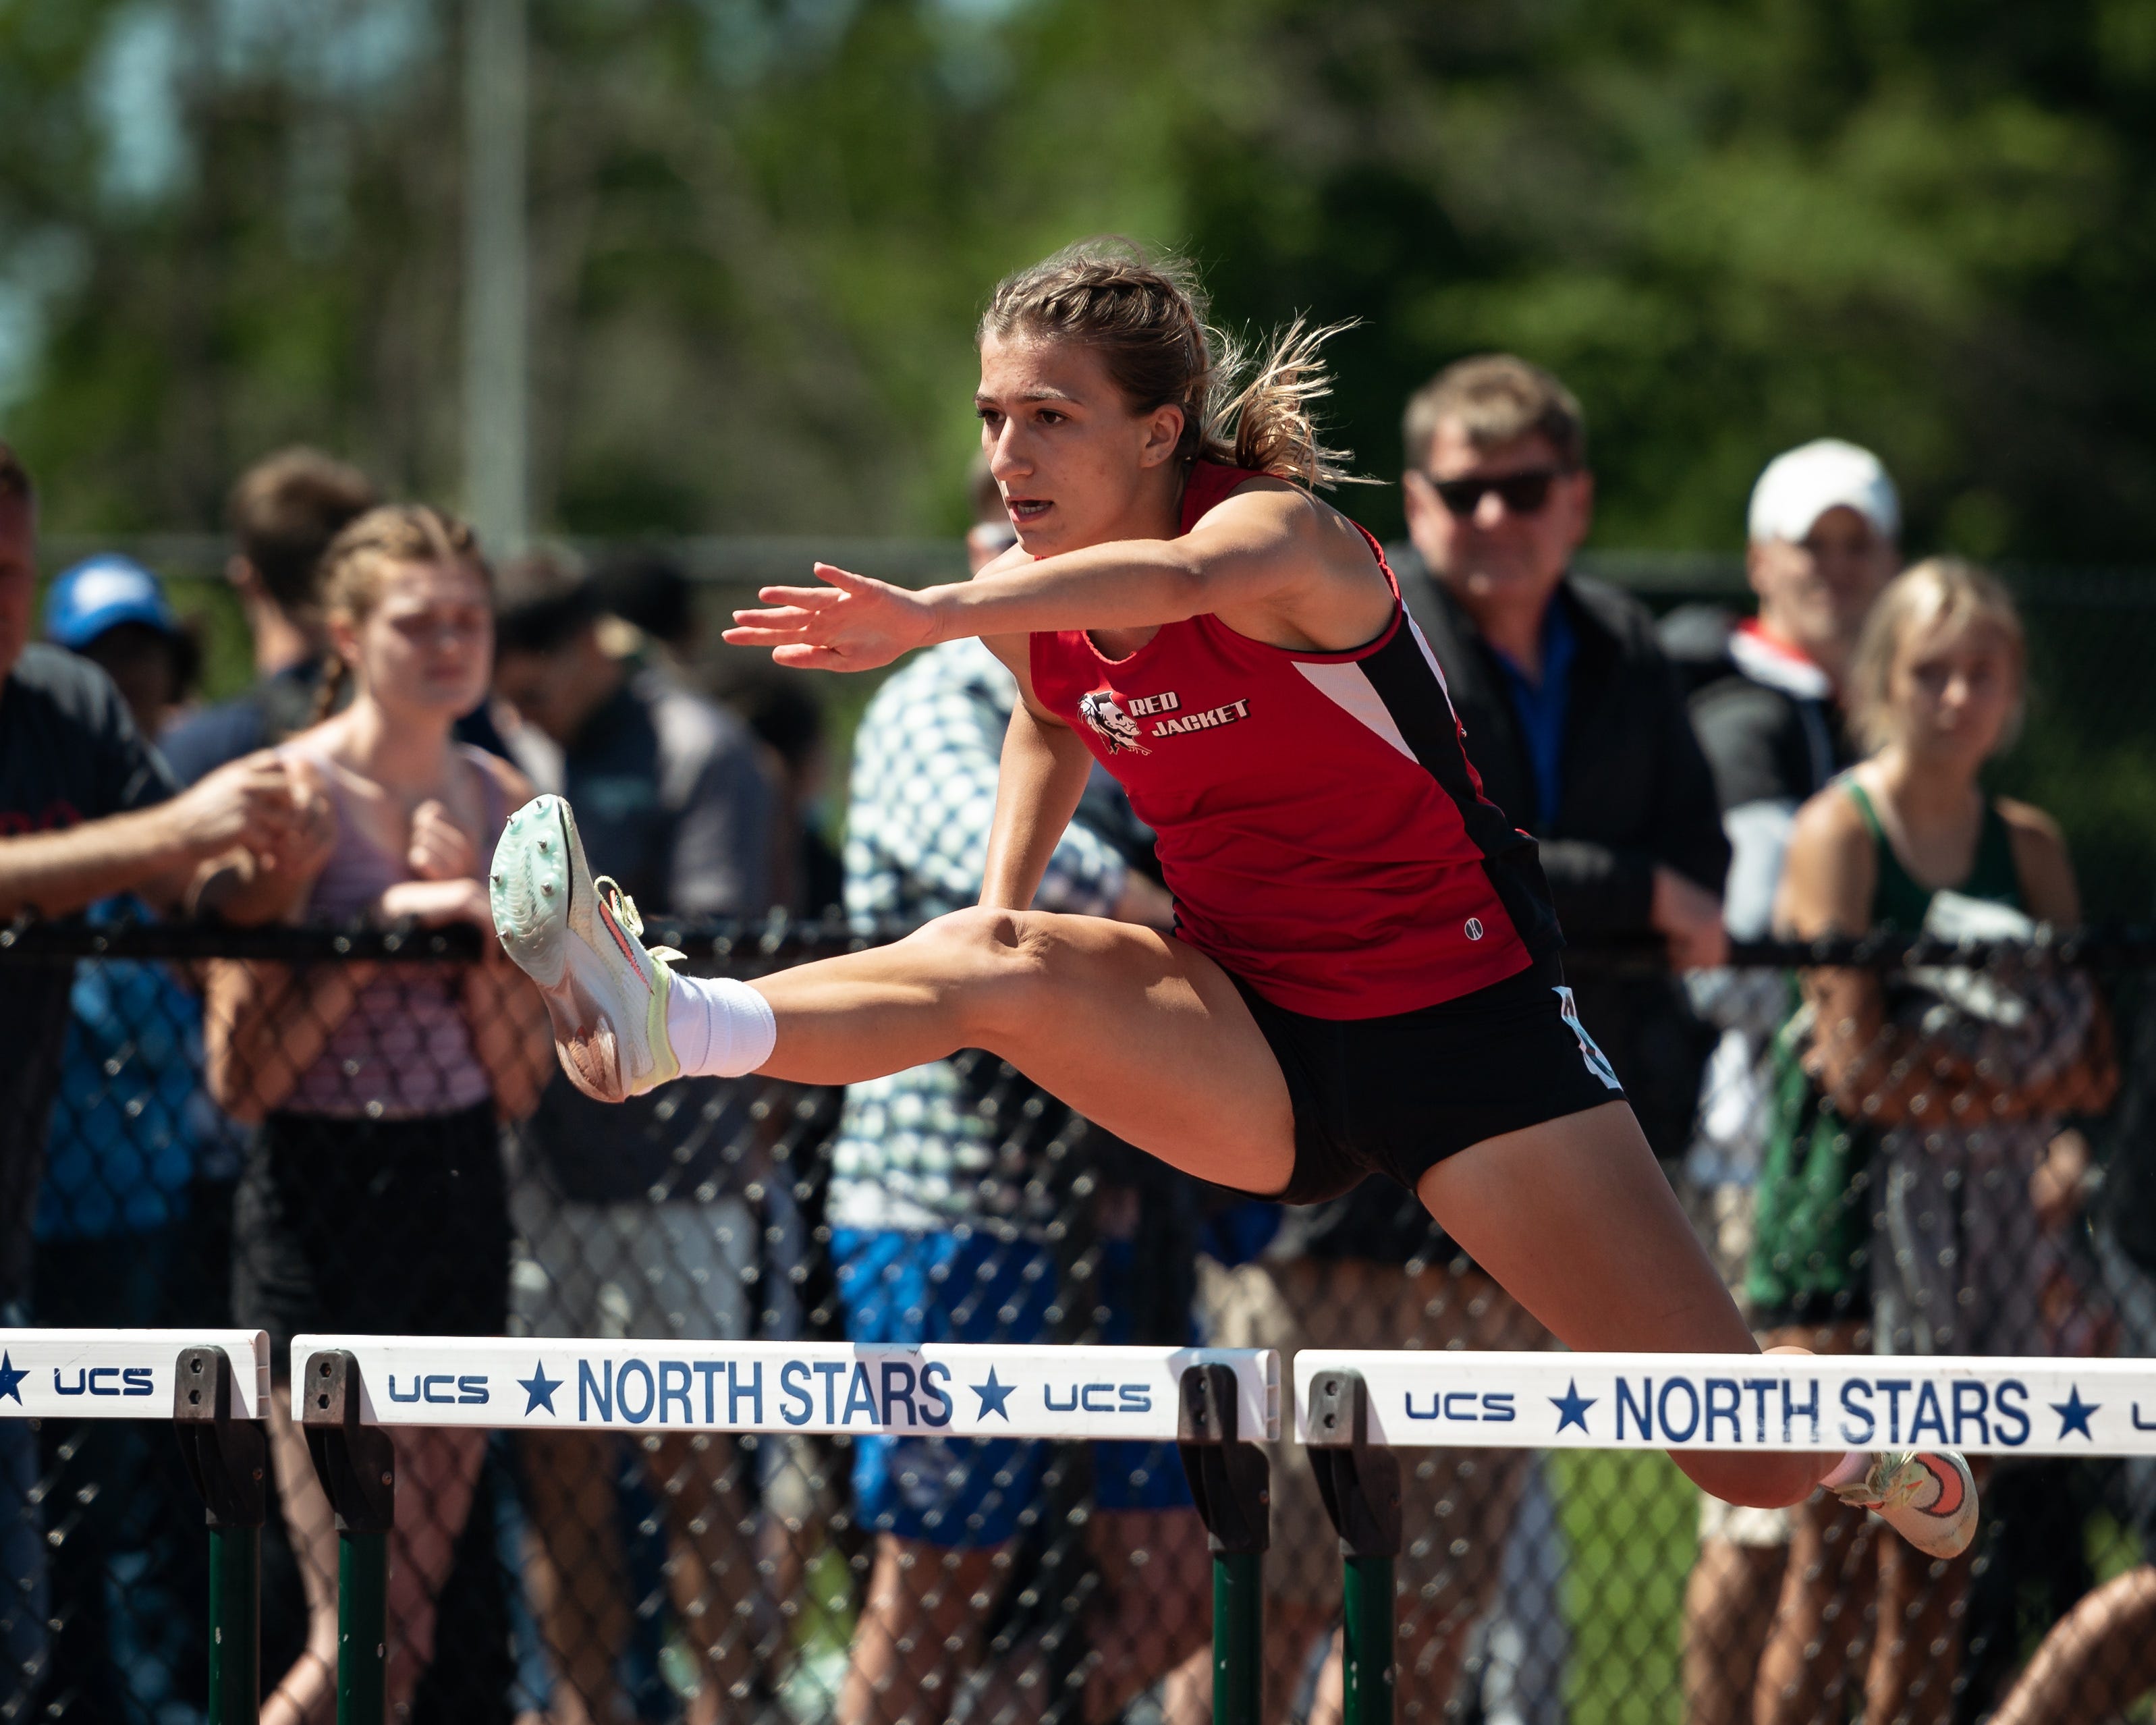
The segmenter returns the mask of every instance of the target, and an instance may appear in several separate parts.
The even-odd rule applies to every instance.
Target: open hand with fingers
[[[772,608],[737,611],[736,626],[724,632],[723,639],[733,645],[771,647],[775,663],[791,667],[841,670],[880,669],[908,651],[936,642],[933,606],[924,595],[819,562],[814,571],[829,585],[813,588],[771,587],[760,589],[758,598]]]

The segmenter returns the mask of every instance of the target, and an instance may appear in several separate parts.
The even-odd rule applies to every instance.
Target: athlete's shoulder
[[[1199,490],[1194,496],[1193,485],[1187,483],[1180,522],[1184,533],[1226,524],[1294,538],[1312,538],[1353,527],[1343,515],[1301,485],[1266,474],[1231,470],[1210,470],[1229,472],[1235,483],[1217,490]],[[1194,475],[1208,470],[1203,463]]]
[[[1263,473],[1212,461],[1200,460],[1193,465],[1185,476],[1179,508],[1180,526],[1186,533],[1214,507],[1231,497],[1251,490],[1281,486],[1286,483]]]
[[[1343,513],[1303,484],[1270,474],[1199,461],[1187,477],[1180,509],[1180,526],[1186,534],[1200,525],[1225,519],[1253,524],[1269,523],[1292,532],[1347,536],[1360,544],[1363,532]]]

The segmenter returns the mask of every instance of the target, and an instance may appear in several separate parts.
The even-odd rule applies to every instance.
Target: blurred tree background
[[[1112,229],[1188,249],[1207,269],[1224,321],[1263,326],[1299,309],[1364,321],[1339,347],[1338,428],[1372,473],[1395,471],[1399,400],[1437,365],[1477,347],[1515,347],[1560,371],[1588,403],[1604,488],[1603,546],[1733,549],[1749,481],[1774,449],[1830,431],[1878,446],[1910,493],[1913,544],[2043,562],[2146,562],[2156,516],[2156,5],[2135,0],[531,0],[535,508],[541,526],[572,533],[942,531],[957,519],[973,315],[995,275],[1080,234]],[[350,453],[404,490],[459,493],[459,9],[449,0],[0,0],[0,418],[43,475],[54,527],[108,531],[211,526],[229,475],[264,447],[302,436]],[[1382,531],[1398,525],[1389,490],[1346,500]]]
[[[1945,547],[2026,567],[2040,720],[2002,774],[2065,818],[2098,908],[2145,914],[2156,831],[2154,581],[2136,573],[2156,556],[2156,3],[2128,0],[529,0],[533,526],[571,536],[947,534],[963,521],[973,316],[994,278],[1077,236],[1113,230],[1188,250],[1205,269],[1224,324],[1261,328],[1299,311],[1362,321],[1337,344],[1336,429],[1373,475],[1397,474],[1399,403],[1435,367],[1471,350],[1514,347],[1562,373],[1587,403],[1601,496],[1598,552],[1650,552],[1650,586],[1684,552],[1735,553],[1749,484],[1771,453],[1824,433],[1871,444],[1905,487],[1912,554]],[[0,424],[40,475],[50,532],[76,536],[213,528],[230,477],[267,448],[306,439],[358,459],[398,492],[461,500],[462,0],[0,0]],[[1389,485],[1341,498],[1381,535],[1401,525]],[[213,687],[246,675],[229,626],[213,634]]]

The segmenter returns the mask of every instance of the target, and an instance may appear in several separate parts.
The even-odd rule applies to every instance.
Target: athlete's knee
[[[937,918],[913,937],[932,949],[936,970],[951,980],[952,1005],[968,1030],[978,1036],[1024,1021],[1045,1005],[1056,946],[1052,918],[1034,912],[973,906]]]

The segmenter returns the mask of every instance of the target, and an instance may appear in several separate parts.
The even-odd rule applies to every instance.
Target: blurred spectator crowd
[[[1451,366],[1405,405],[1402,595],[1444,671],[1488,795],[1540,840],[1580,1008],[1762,1341],[1874,1353],[2146,1354],[2156,1343],[2154,1148],[2136,978],[2064,967],[2037,937],[2082,921],[2066,841],[2043,810],[1982,789],[2025,710],[2024,627],[2007,587],[1964,562],[1905,559],[1895,485],[1870,452],[1827,439],[1782,454],[1758,477],[1747,522],[1752,615],[1692,605],[1664,615],[1572,569],[1594,510],[1585,414],[1558,379],[1515,357]],[[709,1339],[1221,1343],[1298,1348],[1548,1347],[1542,1328],[1397,1189],[1291,1212],[1204,1189],[1118,1143],[977,1050],[834,1094],[757,1080],[691,1081],[606,1109],[556,1071],[542,1011],[490,939],[480,963],[278,963],[220,955],[210,933],[197,961],[0,964],[0,1297],[8,1324],[262,1327],[276,1352],[301,1330]],[[198,641],[151,569],[109,554],[38,580],[32,477],[0,444],[0,918],[488,925],[483,869],[506,814],[538,789],[567,796],[592,857],[653,918],[785,917],[891,935],[977,898],[1014,685],[976,641],[921,652],[875,686],[839,788],[824,688],[709,644],[694,583],[660,554],[488,556],[460,523],[310,449],[271,454],[233,487],[228,573],[254,645],[254,682],[234,700],[197,702]],[[390,1690],[399,1717],[583,1722],[1209,1717],[1208,1555],[1171,1446],[400,1432]],[[2024,1463],[1989,1477],[1990,1530],[1967,1558],[1933,1565],[1840,1507],[1751,1512],[1518,1451],[1423,1450],[1409,1471],[1399,1629],[1402,1717],[1548,1722],[1623,1717],[1626,1558],[1647,1537],[1678,1547],[1676,1691],[1638,1715],[1722,1722],[2107,1720],[2156,1685],[2155,1484],[2131,1469]],[[0,1421],[0,1718],[201,1719],[203,1560],[192,1496],[156,1427]],[[336,1642],[334,1528],[296,1433],[275,1419],[264,1720],[326,1721]],[[1307,1466],[1275,1453],[1266,1648],[1269,1717],[1339,1718],[1338,1560]],[[1147,830],[1097,771],[1041,888],[1045,907],[1172,927]],[[2023,944],[1987,966],[1789,970],[1732,961],[1731,942],[1878,930]],[[1013,536],[983,470],[968,549],[978,569]]]

